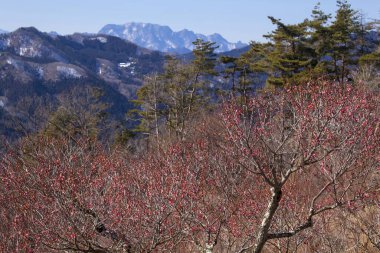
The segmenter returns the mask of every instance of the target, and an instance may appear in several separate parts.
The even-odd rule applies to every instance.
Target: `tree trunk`
[[[280,202],[282,196],[282,192],[280,188],[272,188],[271,191],[272,191],[272,195],[271,199],[268,204],[259,232],[257,236],[256,241],[253,252],[256,253],[260,253],[262,250],[267,240],[267,238],[271,223],[274,215],[279,206],[279,202]]]

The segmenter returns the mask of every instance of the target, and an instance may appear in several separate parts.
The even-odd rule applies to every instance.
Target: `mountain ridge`
[[[141,85],[145,76],[151,73],[160,73],[164,65],[165,54],[158,51],[153,51],[139,46],[131,42],[118,37],[102,34],[76,33],[69,35],[60,35],[53,32],[42,32],[33,27],[22,27],[12,32],[0,34],[0,136],[8,136],[12,139],[16,139],[22,135],[17,129],[19,123],[23,124],[24,132],[33,132],[33,129],[41,129],[46,121],[48,114],[62,105],[61,97],[69,97],[75,100],[82,100],[81,96],[91,89],[99,89],[103,91],[102,101],[110,106],[107,110],[111,120],[125,122],[125,112],[134,107],[131,99],[135,98],[137,90]],[[28,118],[38,118],[38,128]]]
[[[130,22],[121,25],[117,24],[107,24],[99,30],[98,34],[103,34],[115,36],[128,40],[142,47],[167,53],[184,54],[191,52],[194,48],[192,42],[197,39],[201,39],[207,41],[215,42],[219,48],[215,51],[218,53],[229,51],[247,46],[248,45],[240,41],[233,43],[228,41],[221,35],[217,33],[206,35],[200,34],[187,29],[183,29],[179,31],[174,31],[168,26],[149,23],[134,22]]]
[[[41,32],[32,26],[27,28],[20,28],[12,32],[0,35],[0,136],[10,136],[15,139],[22,134],[15,130],[19,126],[14,122],[21,122],[28,133],[34,129],[34,125],[28,118],[38,118],[38,129],[42,128],[50,112],[55,110],[62,105],[62,97],[68,97],[73,101],[79,101],[83,99],[82,94],[87,94],[91,90],[101,90],[103,94],[101,100],[109,106],[107,110],[110,120],[123,121],[126,113],[133,105],[130,99],[134,98],[136,91],[142,83],[144,76],[152,72],[160,72],[165,58],[162,53],[139,47],[132,43],[116,37],[103,35],[76,34],[63,36]],[[39,110],[45,111],[42,114]]]

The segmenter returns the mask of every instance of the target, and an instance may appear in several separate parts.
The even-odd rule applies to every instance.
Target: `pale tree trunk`
[[[260,253],[263,250],[264,246],[268,239],[269,230],[272,223],[273,217],[277,210],[279,206],[282,197],[282,193],[281,188],[277,187],[273,187],[271,188],[272,196],[269,202],[262,221],[260,227],[259,231],[257,235],[255,244],[252,248],[250,247],[244,248],[239,252],[247,252],[247,250],[252,249],[252,252],[256,253]]]
[[[253,249],[253,253],[260,253],[262,250],[268,238],[268,234],[273,217],[275,213],[279,206],[280,201],[282,196],[282,193],[280,188],[271,188],[272,195],[267,207],[267,209],[264,215],[260,228],[259,232],[257,236],[255,245]]]
[[[214,244],[210,243],[206,243],[205,248],[205,253],[213,253]]]
[[[157,85],[157,77],[155,74],[153,83],[154,95],[154,108],[155,126],[155,132],[157,143],[159,142],[159,125],[158,120],[159,122],[158,115],[158,103],[157,92],[158,94]]]

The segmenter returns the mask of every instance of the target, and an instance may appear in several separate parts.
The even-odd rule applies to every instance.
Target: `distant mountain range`
[[[37,117],[39,109],[56,108],[60,106],[60,97],[69,96],[74,100],[83,99],[78,91],[90,88],[99,88],[104,92],[103,101],[110,105],[109,114],[112,119],[123,119],[126,111],[130,110],[132,103],[128,99],[133,98],[145,75],[152,72],[161,72],[165,58],[162,53],[142,48],[132,43],[117,37],[102,35],[77,34],[62,36],[55,34],[41,32],[32,27],[18,29],[13,32],[0,34],[0,135],[12,136],[12,128],[7,126],[14,124],[11,122],[30,122],[27,117]]]
[[[84,99],[83,95],[86,89],[98,88],[103,91],[102,101],[109,105],[108,113],[111,119],[119,122],[125,120],[125,113],[134,106],[129,100],[135,98],[137,89],[141,86],[143,78],[149,73],[162,71],[166,54],[141,47],[130,41],[112,35],[80,33],[62,36],[55,32],[42,32],[32,27],[27,28],[20,28],[12,32],[0,32],[0,136],[6,136],[16,139],[19,135],[18,125],[21,121],[23,125],[23,132],[32,132],[36,125],[43,126],[47,115],[62,105],[62,97],[68,97],[73,101]],[[206,38],[213,38],[224,43],[224,49],[233,48],[238,46],[227,42],[216,34]],[[184,34],[188,33],[186,45],[191,48],[191,42],[197,38],[192,32],[183,31]],[[248,49],[246,47],[233,50],[230,52],[237,55]],[[183,47],[181,52],[190,52],[190,49]],[[192,53],[187,53],[190,60]],[[159,31],[162,27],[156,27]],[[43,114],[45,118],[38,116]]]
[[[7,33],[7,31],[0,29],[0,34]]]
[[[159,71],[163,63],[163,56],[158,52],[143,48],[122,39],[113,36],[101,35],[81,34],[77,33],[72,35],[60,36],[55,33],[43,33],[32,27],[28,28],[20,28],[13,32],[0,35],[0,67],[0,78],[6,76],[13,76],[14,79],[24,82],[31,80],[37,79],[41,82],[51,81],[56,82],[67,79],[94,77],[98,78],[108,83],[118,83],[118,90],[123,94],[128,96],[125,89],[126,86],[139,86],[144,75],[153,71]]]
[[[228,41],[219,34],[206,35],[195,33],[192,31],[186,29],[176,32],[175,32],[169,27],[155,24],[131,22],[123,25],[110,24],[106,25],[100,30],[98,34],[103,34],[116,36],[132,42],[142,47],[163,52],[171,53],[184,54],[191,52],[194,48],[192,42],[199,38],[203,40],[215,42],[220,47],[215,51],[219,53],[245,47],[248,45],[241,42],[233,43]]]

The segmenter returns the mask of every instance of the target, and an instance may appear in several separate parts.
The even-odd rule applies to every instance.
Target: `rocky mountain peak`
[[[187,29],[184,29],[177,32],[173,31],[169,26],[164,26],[155,24],[147,23],[130,22],[122,25],[113,24],[109,24],[103,27],[99,32],[99,34],[104,34],[116,36],[130,41],[142,47],[159,51],[180,54],[190,53],[194,49],[192,42],[198,39],[215,42],[219,47],[215,52],[223,52],[244,47],[248,45],[241,42],[233,43],[226,40],[222,35],[215,33],[211,35],[205,35],[193,32]]]

